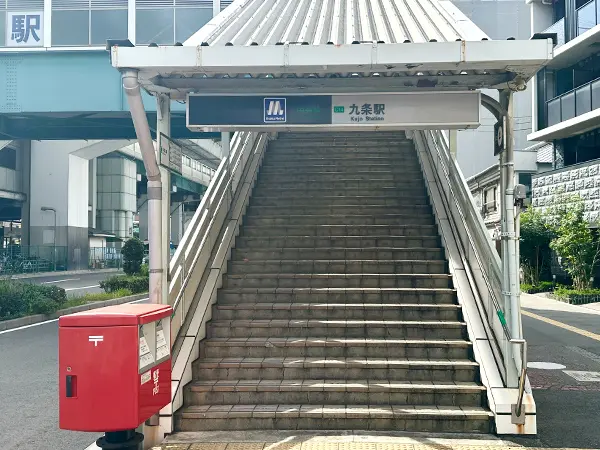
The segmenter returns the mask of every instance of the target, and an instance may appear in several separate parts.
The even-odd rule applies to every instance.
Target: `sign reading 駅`
[[[480,118],[480,91],[455,92],[451,91],[430,92],[416,92],[373,94],[303,95],[221,95],[189,94],[187,104],[187,125],[191,130],[212,131],[241,130],[316,129],[350,129],[355,128],[388,129],[454,129],[475,128],[479,126]]]
[[[6,11],[5,36],[6,47],[43,47],[44,43],[43,38],[43,11],[24,12]]]

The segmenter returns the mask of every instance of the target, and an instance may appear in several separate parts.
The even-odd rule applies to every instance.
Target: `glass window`
[[[206,8],[179,8],[175,10],[175,41],[182,43],[190,37],[212,19],[212,9]]]
[[[0,46],[5,46],[5,36],[6,32],[5,27],[6,16],[4,11],[0,11]]]
[[[8,168],[9,169],[16,170],[16,149],[9,147],[0,150],[0,167]]]
[[[169,9],[138,9],[136,12],[136,43],[140,45],[153,43],[165,45],[170,45],[174,44],[174,12],[172,8]]]
[[[76,10],[64,11],[61,10],[57,11],[52,11],[52,46],[85,46],[89,45],[89,10]]]
[[[128,17],[127,10],[123,9],[124,10],[91,10],[91,45],[105,45],[108,39],[126,39],[128,35]]]

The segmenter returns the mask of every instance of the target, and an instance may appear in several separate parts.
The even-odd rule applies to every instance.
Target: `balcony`
[[[555,23],[546,30],[541,33],[546,34],[551,34],[556,33],[557,37],[557,42],[556,47],[558,48],[566,43],[565,28],[565,22],[564,18]]]
[[[563,94],[547,102],[547,115],[548,127],[558,124],[565,121],[582,115],[600,107],[600,78],[595,80]]]
[[[576,22],[577,24],[576,35],[580,36],[584,33],[590,30],[599,23],[600,9],[600,0],[593,0],[588,3],[582,6],[576,10]]]

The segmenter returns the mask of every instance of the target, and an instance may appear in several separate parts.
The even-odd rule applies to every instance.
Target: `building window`
[[[127,39],[128,19],[128,14],[127,10],[91,10],[91,36],[90,41],[91,45],[105,45],[108,39]]]
[[[12,170],[16,170],[16,150],[10,146],[0,150],[0,167],[7,168]]]
[[[488,188],[484,190],[483,195],[483,212],[488,213],[497,211],[497,187],[491,187],[493,188]]]
[[[84,2],[75,0],[53,0],[52,9],[52,46],[104,46],[107,39],[126,39],[128,35],[128,21],[127,0],[85,0]]]
[[[524,185],[526,188],[527,197],[531,197],[532,176],[535,174],[531,173],[519,173],[518,176],[518,183]]]
[[[155,43],[161,45],[172,45],[177,42],[182,43],[212,19],[212,0],[185,1],[181,0],[136,0],[136,45],[144,45]]]
[[[6,46],[5,42],[6,28],[5,30],[6,12],[2,10],[0,10],[0,47]]]

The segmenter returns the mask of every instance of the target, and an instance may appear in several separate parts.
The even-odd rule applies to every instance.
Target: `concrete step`
[[[243,261],[252,262],[256,260],[324,260],[328,259],[345,260],[444,260],[444,250],[440,248],[438,249],[416,248],[387,248],[383,247],[349,248],[271,248],[237,248],[232,251],[232,261]]]
[[[223,287],[228,288],[336,288],[450,288],[452,284],[452,276],[444,274],[329,274],[325,273],[289,274],[226,274],[223,281]]]
[[[432,359],[439,360],[469,360],[472,356],[472,344],[465,340],[402,339],[382,338],[359,338],[329,337],[324,337],[260,338],[213,338],[203,340],[200,345],[200,352],[201,358],[217,358],[225,364],[231,358],[254,358],[260,360],[264,358],[290,358],[294,360],[301,358],[369,358],[384,359],[388,358],[426,360]],[[341,377],[344,372],[339,372],[333,378]]]
[[[319,198],[333,196],[372,196],[387,197],[396,195],[421,197],[428,194],[425,187],[418,183],[413,185],[411,184],[405,186],[400,189],[396,186],[386,182],[377,187],[363,183],[359,186],[336,185],[339,183],[320,183],[318,186],[313,183],[309,184],[295,183],[284,185],[265,183],[259,181],[253,191],[253,196],[285,197],[308,198],[316,197]]]
[[[309,320],[313,319],[328,320],[392,320],[461,321],[461,306],[452,304],[392,304],[344,303],[282,303],[260,302],[258,303],[220,304],[213,306],[213,320],[244,320],[248,319],[271,320]]]
[[[403,170],[395,173],[390,171],[379,171],[350,173],[348,172],[319,172],[307,173],[303,171],[300,173],[291,171],[271,172],[266,172],[261,174],[260,183],[300,182],[309,183],[329,181],[355,181],[378,180],[387,180],[397,182],[403,182],[406,180],[411,180],[411,182],[415,182],[423,176],[419,172]]]
[[[410,224],[421,225],[432,225],[436,222],[431,214],[388,214],[375,216],[363,214],[324,215],[314,214],[289,215],[285,216],[269,216],[264,214],[260,216],[246,216],[243,223],[250,226],[296,225],[303,224],[316,225],[320,224],[335,225],[406,225]]]
[[[315,189],[324,190],[318,195],[326,195],[327,190],[341,189],[349,195],[352,189],[359,189],[366,195],[382,189],[395,189],[396,193],[400,192],[408,195],[412,189],[421,194],[425,191],[422,186],[422,181],[419,179],[412,179],[408,178],[396,181],[394,180],[378,179],[372,178],[368,180],[360,180],[352,179],[351,175],[347,175],[345,179],[315,181],[308,183],[310,187],[301,184],[303,182],[292,180],[283,180],[276,183],[267,183],[258,182],[257,189],[267,185],[267,190],[280,188],[284,189],[288,188],[292,188],[296,190],[296,194],[307,189]]]
[[[285,172],[308,173],[337,172],[345,173],[384,172],[390,173],[409,172],[420,175],[423,175],[416,155],[408,157],[366,157],[357,155],[355,158],[313,158],[305,157],[296,159],[282,158],[265,158],[260,170],[260,174]]]
[[[251,237],[278,236],[285,237],[315,237],[319,236],[324,237],[388,237],[392,236],[399,237],[434,237],[439,239],[438,231],[436,225],[364,225],[360,226],[354,225],[349,225],[305,224],[303,225],[293,225],[273,226],[269,227],[263,226],[244,226],[241,230],[240,236]]]
[[[271,260],[247,259],[240,261],[230,261],[229,266],[229,273],[234,274],[257,273],[285,274],[302,273],[323,273],[346,274],[366,273],[375,274],[408,274],[417,273],[440,274],[447,273],[447,263],[443,261],[371,260],[302,260],[298,259],[282,260]]]
[[[255,216],[303,215],[357,215],[384,216],[392,213],[418,215],[432,215],[432,209],[430,205],[415,205],[408,207],[397,207],[362,204],[339,206],[301,206],[297,205],[283,206],[257,206],[253,205],[248,208],[246,213],[246,217]]]
[[[241,358],[380,358],[408,358],[422,360],[432,359],[449,360],[471,360],[473,348],[469,341],[458,339],[454,340],[372,338],[316,337],[285,337],[243,338],[213,338],[202,341],[200,345],[200,354],[202,358],[225,358],[223,362],[237,361]]]
[[[314,319],[304,320],[264,319],[266,320],[254,319],[250,320],[211,320],[207,326],[207,336],[212,337],[302,337],[321,336],[325,335],[329,337],[386,337],[402,339],[460,339],[466,337],[466,324],[459,321],[431,321],[417,320],[413,321],[383,320],[332,320]]]
[[[333,405],[222,405],[216,406],[203,405],[186,407],[175,415],[175,428],[180,431],[247,430],[375,430],[451,433],[491,433],[493,414],[481,407],[438,407],[433,404],[429,407],[399,406],[392,405],[376,407]]]
[[[391,303],[414,304],[456,304],[457,300],[455,290],[448,288],[426,289],[403,288],[280,288],[270,287],[272,288],[251,288],[221,289],[218,294],[218,304],[228,304],[268,302],[277,303],[351,303],[363,303],[374,304]]]
[[[275,248],[308,248],[313,249],[326,248],[350,249],[355,248],[407,248],[405,249],[418,248],[441,249],[440,238],[436,236],[426,237],[388,236],[291,236],[274,236],[267,234],[269,230],[266,230],[263,237],[255,236],[243,236],[236,238],[236,248],[248,248],[265,250]]]
[[[473,382],[477,377],[478,363],[467,360],[430,360],[383,358],[299,358],[295,357],[281,358],[262,358],[210,358],[200,359],[193,363],[193,379],[198,380],[208,379],[271,380],[309,379],[385,380],[389,379],[420,382],[425,381],[434,382],[438,381],[453,382]]]
[[[484,397],[486,391],[484,387],[474,382],[457,382],[413,383],[394,380],[318,380],[309,379],[287,380],[234,380],[201,380],[193,382],[186,387],[186,399],[189,405],[213,405],[224,404],[245,405],[254,404],[265,405],[285,403],[289,404],[336,405],[407,405],[472,406],[479,407],[486,403]]]
[[[365,156],[370,157],[407,158],[416,157],[416,151],[412,146],[408,146],[401,144],[389,147],[373,145],[367,147],[363,147],[351,145],[345,146],[334,146],[330,144],[326,146],[303,147],[298,145],[279,146],[275,145],[268,148],[266,158],[286,158],[293,159],[316,158],[321,158],[325,160],[334,159],[348,159]]]
[[[360,205],[383,206],[394,206],[411,207],[415,205],[422,205],[429,204],[429,197],[425,194],[418,196],[357,196],[353,197],[347,196],[322,196],[309,198],[292,196],[287,197],[279,196],[268,197],[264,196],[252,196],[250,204],[254,206],[290,206],[294,205],[303,206],[346,206],[360,204]]]

